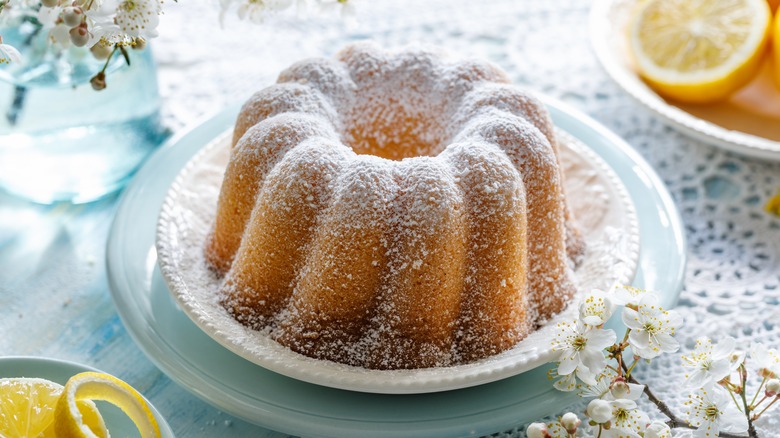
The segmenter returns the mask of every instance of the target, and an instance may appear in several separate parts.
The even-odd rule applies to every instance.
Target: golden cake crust
[[[527,93],[509,84],[504,72],[489,63],[474,61],[452,62],[431,51],[408,49],[389,54],[369,44],[356,44],[341,51],[335,60],[309,60],[294,65],[280,75],[278,83],[255,94],[244,106],[236,122],[231,155],[220,194],[215,223],[205,245],[206,261],[225,279],[220,291],[222,305],[241,323],[268,332],[275,340],[304,355],[370,368],[387,369],[441,366],[465,363],[499,353],[520,341],[541,321],[560,311],[575,291],[571,276],[572,262],[584,249],[566,207],[553,127],[544,106]]]

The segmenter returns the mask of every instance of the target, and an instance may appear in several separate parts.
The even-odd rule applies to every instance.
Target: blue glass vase
[[[105,61],[96,60],[86,48],[52,49],[45,33],[20,26],[0,30],[6,41],[19,49],[23,57],[22,63],[0,66],[0,189],[39,203],[69,202],[80,203],[96,200],[116,191],[124,186],[143,161],[168,135],[160,124],[159,111],[160,103],[154,62],[150,50],[128,50],[129,65],[120,53],[115,53],[108,65],[106,76],[107,87],[100,91],[94,90],[88,81],[103,68]]]

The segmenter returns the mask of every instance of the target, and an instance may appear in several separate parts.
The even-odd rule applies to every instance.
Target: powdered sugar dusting
[[[277,372],[307,381],[347,389],[376,392],[405,393],[436,391],[474,385],[499,379],[533,368],[549,360],[548,342],[556,322],[571,317],[577,306],[572,305],[508,350],[467,364],[408,370],[374,370],[315,359],[293,352],[272,339],[267,330],[262,332],[253,330],[239,323],[220,305],[218,298],[221,281],[207,266],[200,249],[215,215],[213,208],[229,153],[229,134],[225,134],[195,157],[182,172],[170,192],[161,212],[157,243],[160,268],[176,299],[193,321],[218,342],[245,358]],[[581,291],[596,287],[603,288],[615,281],[630,282],[636,267],[638,234],[636,217],[631,202],[613,172],[589,150],[559,131],[558,136],[562,139],[561,160],[567,176],[566,188],[575,215],[595,219],[583,222],[583,233],[589,249],[582,264],[575,271]],[[589,203],[591,194],[604,202]],[[508,190],[504,199],[511,199],[515,196]],[[595,214],[585,216],[587,210]]]
[[[222,187],[215,225],[206,242],[206,258],[219,273],[227,273],[221,293],[223,305],[241,322],[306,355],[369,368],[417,368],[459,364],[501,352],[521,340],[541,321],[560,311],[575,291],[571,268],[584,249],[574,225],[567,217],[555,137],[546,111],[539,102],[509,84],[502,70],[483,61],[451,61],[435,50],[406,49],[389,53],[367,43],[345,47],[336,61],[312,60],[298,63],[280,75],[280,83],[255,95],[241,110],[234,134],[234,147]],[[302,158],[318,153],[336,163],[332,166]],[[304,144],[315,146],[309,155],[297,153]]]

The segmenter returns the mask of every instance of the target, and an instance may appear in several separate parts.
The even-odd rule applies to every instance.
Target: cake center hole
[[[373,155],[392,160],[425,156],[435,156],[445,148],[450,138],[446,131],[447,109],[440,98],[436,98],[421,90],[409,88],[403,89],[393,89],[392,85],[385,85],[385,95],[369,89],[363,89],[345,118],[344,141],[358,154]]]

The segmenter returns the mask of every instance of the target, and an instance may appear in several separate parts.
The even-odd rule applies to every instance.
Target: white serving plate
[[[499,381],[452,391],[401,395],[376,394],[342,390],[308,383],[267,370],[238,356],[206,335],[176,304],[159,271],[154,243],[159,211],[169,188],[183,166],[208,143],[234,124],[240,105],[236,104],[176,135],[149,159],[122,195],[107,243],[107,273],[112,297],[125,327],[138,346],[152,362],[174,381],[218,409],[252,423],[296,436],[354,438],[372,437],[441,438],[482,436],[510,429],[516,425],[536,420],[573,403],[579,397],[555,390],[546,377],[547,365]],[[638,269],[632,285],[659,292],[664,307],[674,306],[682,287],[685,270],[686,248],[681,219],[663,183],[648,164],[623,140],[587,116],[557,101],[544,99],[556,125],[581,141],[608,163],[627,188],[638,214],[641,248]]]
[[[452,390],[496,381],[533,369],[554,359],[555,353],[550,348],[558,323],[575,317],[578,299],[592,289],[608,289],[613,283],[630,284],[635,273],[639,254],[639,231],[635,209],[626,189],[612,170],[599,156],[569,134],[559,130],[562,166],[565,170],[569,205],[578,221],[587,245],[585,259],[575,272],[579,293],[568,308],[511,348],[499,354],[467,364],[406,370],[374,370],[306,357],[278,343],[262,332],[250,329],[236,321],[218,302],[221,280],[210,271],[203,257],[203,245],[214,219],[219,189],[229,157],[232,130],[228,130],[211,142],[184,167],[172,185],[160,212],[157,241],[158,260],[162,274],[179,305],[194,323],[213,339],[238,355],[262,367],[293,378],[325,386],[356,391],[393,394],[421,393]]]

